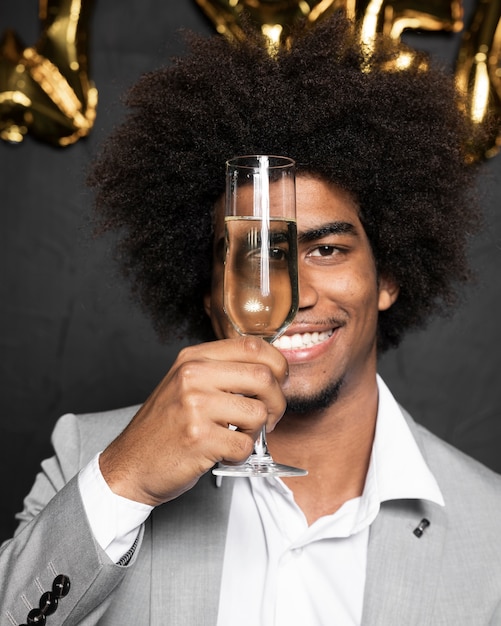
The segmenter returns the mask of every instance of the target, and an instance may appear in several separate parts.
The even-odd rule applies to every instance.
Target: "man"
[[[356,30],[339,14],[302,36],[295,35],[290,48],[270,57],[259,40],[232,45],[220,38],[194,41],[189,56],[142,79],[130,94],[130,116],[108,142],[91,175],[102,228],[121,231],[120,258],[162,338],[178,328],[205,341],[184,349],[144,405],[106,414],[62,417],[53,435],[56,456],[46,461],[21,514],[17,535],[1,549],[2,619],[5,623],[94,624],[226,624],[465,625],[501,624],[500,478],[422,429],[400,408],[377,373],[377,355],[454,301],[457,284],[467,279],[466,244],[479,219],[471,193],[473,169],[465,163],[469,133],[451,80],[419,58],[406,70],[394,69],[400,49],[381,40],[371,55],[358,43]],[[255,153],[282,154],[296,158],[300,302],[298,315],[285,336],[271,346],[258,339],[237,337],[224,315],[222,306],[224,161],[231,156]],[[276,461],[308,469],[308,476],[285,479],[224,479],[218,489],[210,470],[217,462],[240,462],[248,456],[261,425],[268,426],[270,449]]]

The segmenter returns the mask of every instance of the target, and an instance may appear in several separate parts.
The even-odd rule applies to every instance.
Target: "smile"
[[[283,350],[289,350],[302,349],[317,345],[325,341],[331,337],[333,333],[332,328],[331,330],[320,332],[295,333],[294,335],[284,335],[274,341],[273,344],[276,348]]]

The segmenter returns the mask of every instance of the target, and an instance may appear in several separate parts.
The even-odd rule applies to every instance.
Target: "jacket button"
[[[27,624],[29,625],[42,624],[42,625],[46,623],[46,618],[45,616],[40,609],[33,609],[28,613],[27,620]]]
[[[70,587],[70,580],[68,576],[61,574],[54,579],[53,584],[52,590],[56,598],[60,598],[64,597],[69,593]]]
[[[45,616],[53,614],[56,610],[58,606],[58,599],[55,595],[53,591],[48,591],[50,592],[46,592],[41,596],[39,604],[40,609]]]

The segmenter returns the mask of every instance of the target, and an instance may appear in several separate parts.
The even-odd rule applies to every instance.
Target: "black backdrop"
[[[14,527],[13,515],[20,508],[41,460],[51,453],[49,435],[57,417],[63,413],[101,410],[141,402],[169,367],[180,342],[159,346],[145,316],[129,301],[127,288],[117,274],[110,253],[110,241],[93,240],[89,226],[91,198],[84,184],[85,169],[100,142],[122,115],[120,98],[126,88],[141,74],[183,51],[176,31],[187,27],[207,35],[215,31],[193,0],[96,0],[92,15],[90,33],[91,76],[99,90],[98,118],[90,137],[62,150],[30,138],[17,146],[0,143],[0,443],[0,541],[10,535]],[[483,164],[481,187],[489,226],[473,247],[472,256],[479,282],[467,291],[465,302],[452,319],[436,321],[425,331],[409,337],[399,349],[384,357],[380,370],[399,400],[427,427],[496,470],[501,472],[501,291],[500,284],[501,256],[501,155]],[[1,0],[0,7],[0,33],[8,27],[14,28],[28,46],[39,38],[36,1]],[[452,69],[459,45],[459,36],[441,33],[407,35],[409,43],[432,52]],[[471,12],[474,0],[465,0],[466,18]]]

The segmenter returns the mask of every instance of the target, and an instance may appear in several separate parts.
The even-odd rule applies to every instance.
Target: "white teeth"
[[[309,347],[321,343],[333,335],[333,329],[328,331],[308,333],[310,332],[302,333],[297,333],[291,336],[284,335],[273,342],[273,345],[278,348],[283,350],[298,349]]]

